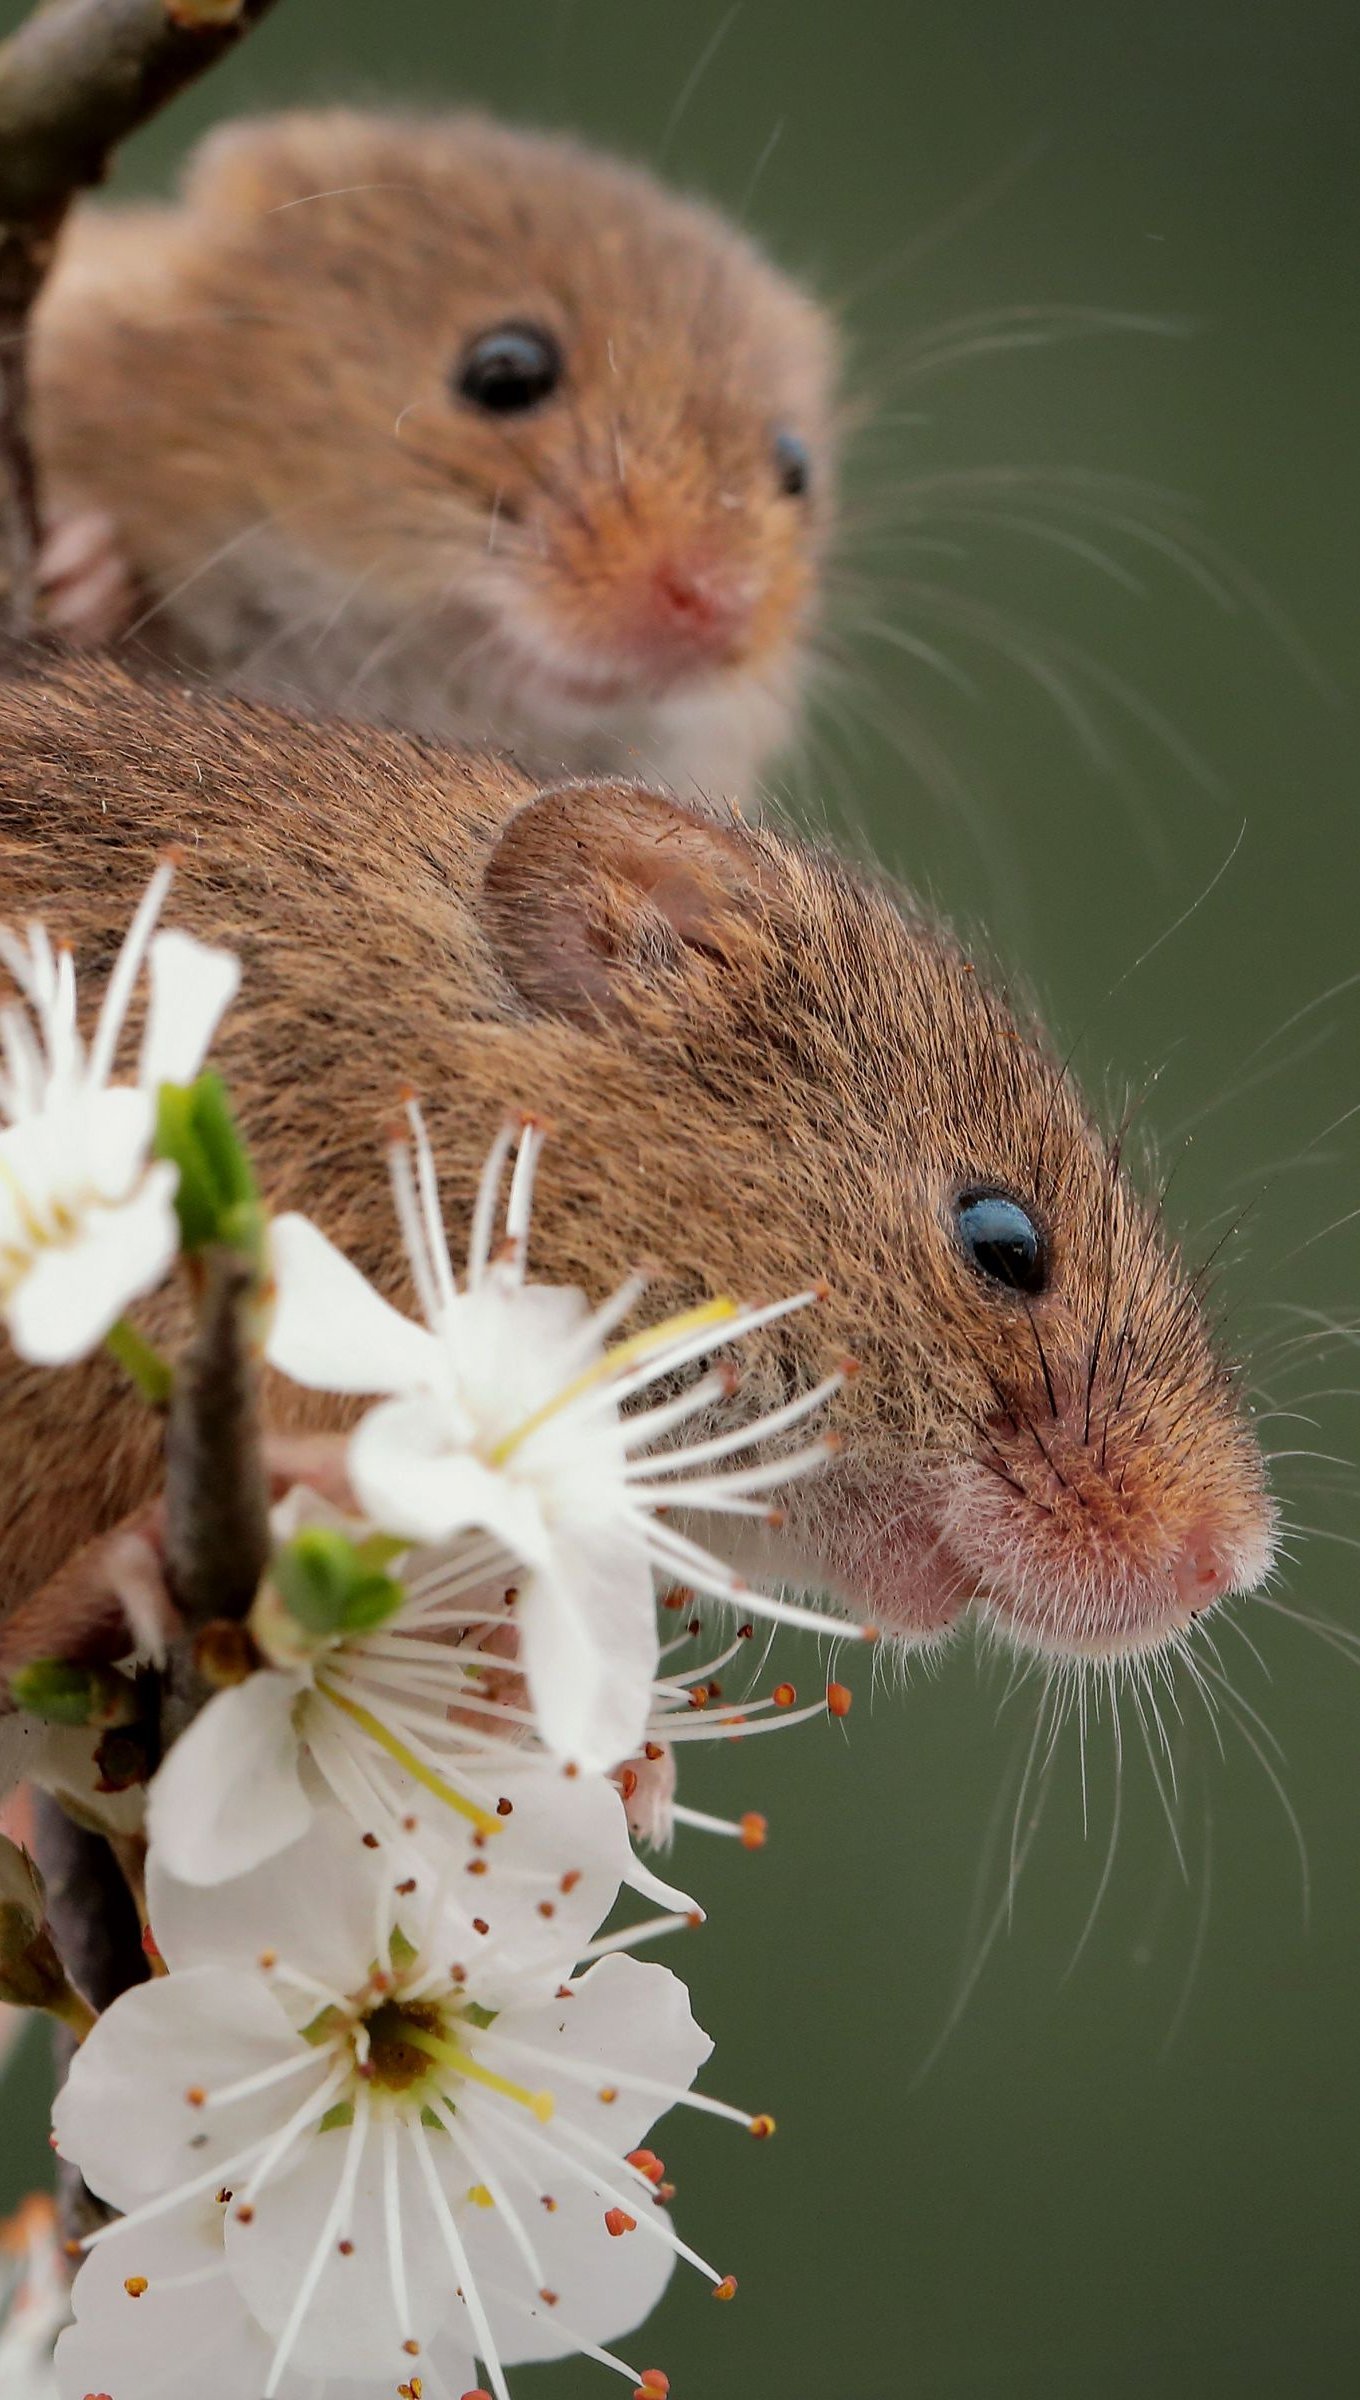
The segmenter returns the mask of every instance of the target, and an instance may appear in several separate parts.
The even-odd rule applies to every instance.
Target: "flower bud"
[[[80,1665],[58,1659],[35,1660],[12,1673],[9,1692],[20,1709],[47,1722],[67,1726],[108,1726],[129,1722],[135,1712],[135,1696],[127,1678],[106,1667]]]
[[[155,1154],[175,1164],[180,1172],[175,1202],[183,1250],[194,1253],[217,1245],[240,1252],[260,1266],[263,1262],[265,1216],[250,1158],[238,1132],[222,1081],[208,1070],[188,1085],[163,1084],[158,1093]]]
[[[329,1640],[369,1632],[391,1617],[403,1604],[402,1588],[384,1569],[406,1546],[379,1535],[358,1543],[334,1528],[316,1523],[305,1526],[276,1552],[251,1627],[269,1657],[287,1662]],[[280,1613],[287,1617],[287,1626],[279,1624]]]
[[[30,1856],[6,1838],[0,1836],[0,2001],[16,2007],[64,2012],[67,2001],[73,1997],[46,1923],[44,1886]]]

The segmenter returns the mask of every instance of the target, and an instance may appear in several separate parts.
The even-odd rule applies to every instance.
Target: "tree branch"
[[[116,146],[223,55],[275,4],[275,0],[46,0],[0,48],[0,479],[0,561],[6,574],[9,630],[22,637],[32,629],[41,520],[29,420],[27,344],[31,310],[51,264],[66,211],[77,192],[103,180]]]

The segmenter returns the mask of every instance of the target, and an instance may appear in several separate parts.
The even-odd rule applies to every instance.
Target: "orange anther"
[[[663,2371],[654,2368],[643,2371],[640,2383],[634,2394],[634,2400],[666,2400],[671,2388],[669,2378]]]
[[[782,1709],[793,1707],[797,1698],[796,1688],[792,1683],[782,1682],[773,1689],[772,1698],[774,1705]]]
[[[420,2343],[415,2338],[407,2338],[402,2345],[403,2350],[407,2355],[418,2356],[420,2352]]]
[[[764,2140],[770,2138],[776,2132],[776,2121],[772,2115],[765,2113],[755,2116],[750,2123],[749,2130],[754,2139]]]
[[[612,2105],[618,2101],[618,2088],[606,2086],[600,2089],[597,2096],[601,2104]]]
[[[835,1718],[844,1718],[850,1711],[854,1697],[848,1686],[832,1681],[827,1687],[826,1697],[829,1713]]]
[[[502,1818],[509,1817],[513,1812],[513,1804],[507,1797],[502,1797],[497,1800],[496,1809],[497,1815]]]
[[[726,2302],[735,2298],[738,2288],[737,2278],[728,2274],[714,2289],[713,2295],[715,2299]]]
[[[544,1920],[551,1920],[556,1914],[555,1903],[546,1899],[537,1905],[537,1912]]]
[[[563,1895],[568,1895],[575,1890],[582,1880],[582,1870],[570,1870],[561,1877],[559,1888]]]
[[[627,2154],[627,2163],[654,2185],[660,2183],[664,2176],[664,2162],[650,2149],[642,2148]]]
[[[125,2279],[123,2288],[128,2296],[134,2299],[138,2299],[144,2295],[148,2288],[148,2279],[141,2275],[134,2275]]]
[[[620,2207],[612,2207],[605,2212],[604,2221],[607,2230],[611,2237],[618,2238],[636,2230],[637,2220]]]
[[[254,2221],[255,2211],[253,2205],[243,2204],[236,2209],[235,2214],[237,2221],[245,2225],[249,2225]]]
[[[757,1812],[746,1812],[740,1820],[740,1836],[743,1847],[749,1851],[759,1850],[766,1845],[768,1834],[768,1823],[765,1816]]]
[[[184,2096],[188,2105],[197,2109],[205,2105],[206,2093],[201,2086],[192,2086],[187,2089]]]
[[[546,2288],[541,2288],[538,2294],[540,2301],[548,2307],[554,2307],[558,2304],[559,2296],[556,2291]]]
[[[639,1779],[636,1771],[630,1767],[625,1767],[618,1773],[618,1785],[625,1802],[631,1801],[637,1792]]]

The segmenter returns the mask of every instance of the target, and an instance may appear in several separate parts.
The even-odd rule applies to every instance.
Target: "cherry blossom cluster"
[[[293,1480],[273,1502],[268,1565],[235,1640],[194,1654],[213,1687],[140,1785],[108,1793],[103,1741],[175,1641],[174,1590],[130,1610],[124,1657],[96,1670],[59,1659],[29,1663],[0,1714],[0,1784],[26,1774],[108,1829],[143,1908],[148,1973],[94,2020],[64,2011],[83,2035],[54,2111],[54,2141],[108,2217],[85,2241],[55,2359],[14,2381],[22,2400],[388,2400],[509,2400],[511,2367],[579,2354],[620,2375],[637,2400],[664,2400],[668,2376],[634,2360],[634,2337],[681,2260],[726,2300],[737,2281],[680,2234],[653,2124],[681,2103],[764,2137],[773,2121],[691,2088],[711,2049],[675,1973],[633,1952],[703,1913],[641,1854],[682,1822],[764,1841],[761,1817],[728,1825],[677,1799],[677,1760],[686,1748],[849,1708],[839,1683],[810,1709],[749,1673],[758,1625],[828,1628],[826,1615],[753,1588],[688,1528],[767,1516],[779,1484],[816,1468],[830,1445],[810,1427],[843,1378],[837,1373],[750,1423],[733,1423],[732,1345],[817,1298],[811,1290],[756,1309],[715,1298],[644,1332],[625,1332],[645,1288],[634,1279],[603,1305],[529,1276],[532,1199],[544,1141],[532,1123],[506,1124],[486,1161],[460,1276],[452,1264],[431,1146],[415,1102],[389,1154],[398,1243],[417,1314],[395,1308],[307,1216],[267,1217],[207,1053],[240,979],[236,960],[158,922],[172,870],[155,877],[113,969],[89,1043],[81,1036],[73,962],[38,926],[0,943],[19,1000],[0,1012],[0,1308],[14,1351],[35,1366],[70,1365],[107,1344],[147,1395],[165,1400],[176,1374],[136,1321],[142,1302],[216,1240],[254,1255],[260,1354],[295,1385],[350,1400],[352,1428],[315,1477]],[[31,1929],[21,1874],[6,1959],[46,1957],[40,1891]],[[130,1009],[145,988],[144,1030],[133,1078],[117,1075]],[[686,1664],[707,1622],[726,1617],[701,1664]],[[18,2357],[17,2315],[0,2339],[0,2364]]]

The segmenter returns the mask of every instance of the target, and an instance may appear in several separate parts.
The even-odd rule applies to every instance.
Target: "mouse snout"
[[[954,1471],[946,1510],[948,1550],[967,1570],[978,1598],[998,1623],[1023,1645],[1053,1654],[1100,1657],[1138,1654],[1175,1637],[1224,1597],[1252,1589],[1270,1569],[1275,1520],[1256,1445],[1226,1378],[1186,1391],[1149,1394],[1138,1379],[1078,1378],[1070,1394],[1030,1395],[988,1421],[980,1457]]]

